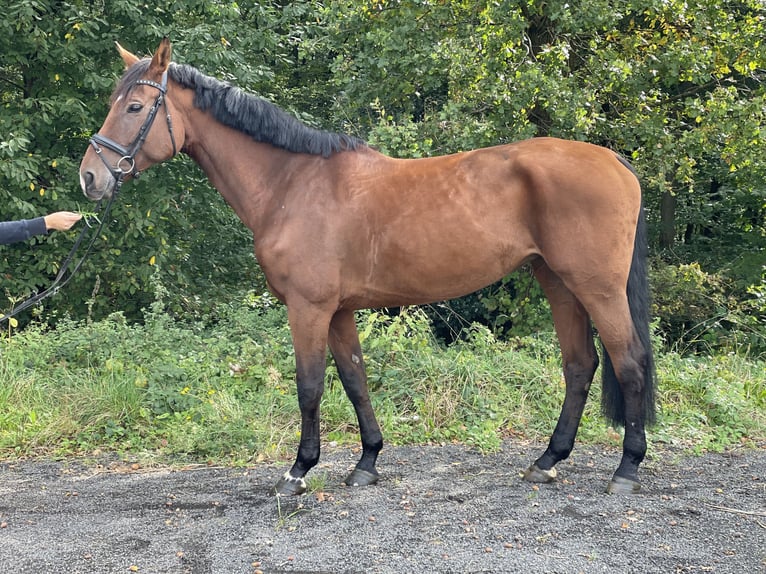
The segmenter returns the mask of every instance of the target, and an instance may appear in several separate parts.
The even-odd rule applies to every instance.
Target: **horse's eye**
[[[143,105],[139,103],[133,103],[129,105],[127,109],[128,113],[136,113],[140,112],[143,108]]]

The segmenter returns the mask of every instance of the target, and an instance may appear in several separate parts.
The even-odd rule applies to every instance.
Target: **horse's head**
[[[88,198],[95,200],[111,196],[124,180],[138,175],[147,168],[174,156],[183,144],[184,138],[182,123],[172,124],[175,109],[168,95],[168,72],[171,56],[170,42],[165,37],[151,59],[141,59],[117,45],[126,67],[126,71],[114,91],[109,112],[99,132],[90,139],[90,145],[83,158],[80,168],[81,187]]]

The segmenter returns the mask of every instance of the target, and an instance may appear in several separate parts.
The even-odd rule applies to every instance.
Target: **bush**
[[[527,267],[523,267],[501,280],[478,291],[460,298],[425,306],[424,311],[432,321],[435,335],[447,344],[471,334],[473,324],[479,324],[488,328],[499,337],[505,339],[549,331],[554,328],[548,302],[540,286]]]
[[[60,320],[54,328],[39,323],[0,339],[0,455],[5,456],[37,454],[87,454],[99,449],[171,461],[177,458],[234,463],[293,455],[299,439],[300,417],[294,381],[294,356],[284,308],[267,296],[253,295],[223,309],[213,323],[178,322],[158,306],[146,312],[144,323],[130,325],[120,313],[98,322]],[[542,440],[550,434],[560,413],[564,392],[558,344],[552,331],[503,341],[482,325],[472,325],[461,339],[448,346],[438,341],[427,317],[421,308],[405,308],[396,316],[374,311],[359,313],[358,325],[368,371],[372,401],[387,444],[462,442],[484,451],[496,450],[507,435]],[[657,428],[650,432],[650,439],[708,449],[761,442],[766,438],[766,383],[764,363],[734,355],[706,358],[671,353],[657,357],[662,406]],[[359,444],[356,417],[333,367],[327,370],[321,422],[322,440]],[[609,429],[600,414],[597,375],[578,435],[581,441],[617,445],[620,436]]]
[[[710,273],[703,270],[698,263],[671,265],[657,261],[653,263],[650,284],[652,288],[653,314],[658,320],[661,336],[671,347],[682,353],[711,353],[728,351],[763,356],[766,352],[766,284],[752,285],[744,293],[738,290],[733,282],[722,273]]]

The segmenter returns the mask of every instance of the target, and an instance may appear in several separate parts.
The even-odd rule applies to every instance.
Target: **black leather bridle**
[[[163,74],[161,83],[143,79],[137,81],[136,85],[146,85],[156,88],[159,93],[137,135],[129,146],[125,147],[110,138],[97,133],[90,138],[90,144],[98,156],[116,180],[116,192],[118,192],[127,174],[137,179],[140,175],[140,171],[136,169],[135,158],[144,143],[153,124],[160,107],[165,106],[167,125],[173,149],[173,157],[177,152],[170,113],[165,102],[165,97],[167,89],[167,69]],[[113,167],[103,155],[102,146],[118,154],[120,158]]]
[[[136,168],[135,158],[146,139],[160,107],[165,106],[168,129],[173,148],[173,157],[177,154],[176,146],[170,113],[164,101],[167,88],[167,70],[162,77],[161,83],[143,79],[137,81],[137,84],[147,85],[156,88],[159,93],[138,133],[128,148],[111,139],[97,133],[88,140],[98,156],[108,169],[115,179],[115,187],[105,206],[99,200],[97,218],[98,226],[93,226],[86,220],[87,225],[81,232],[67,257],[60,267],[56,277],[51,285],[43,291],[35,294],[17,305],[6,314],[0,314],[0,322],[7,320],[48,297],[56,294],[62,287],[68,283],[84,262],[107,219],[113,203],[120,190],[126,176],[139,177],[140,173]],[[102,146],[118,154],[120,158],[113,167],[102,155]],[[90,231],[91,238],[86,242],[85,252],[75,264],[67,276],[67,272],[74,259],[77,251]]]

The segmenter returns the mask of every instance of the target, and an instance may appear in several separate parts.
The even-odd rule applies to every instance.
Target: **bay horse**
[[[653,421],[655,377],[649,334],[646,232],[640,185],[629,163],[610,150],[589,143],[542,138],[426,159],[397,159],[385,156],[355,137],[311,128],[270,103],[188,66],[171,62],[171,44],[165,37],[152,57],[140,59],[117,44],[126,69],[112,96],[110,110],[100,130],[91,139],[80,166],[81,187],[90,200],[113,197],[124,181],[182,151],[196,162],[254,236],[254,251],[272,292],[285,304],[294,347],[301,432],[296,461],[275,486],[276,494],[300,494],[306,491],[305,475],[320,459],[320,408],[328,345],[344,388],[356,411],[363,448],[361,458],[345,480],[346,485],[369,485],[377,482],[376,460],[384,442],[372,408],[354,314],[358,309],[423,304],[462,296],[498,280],[524,263],[529,263],[550,304],[562,355],[566,390],[561,414],[546,450],[523,475],[531,482],[550,482],[556,478],[555,464],[569,456],[598,363],[592,324],[597,328],[604,350],[602,409],[608,420],[625,427],[622,459],[606,489],[613,493],[634,493],[640,489],[638,470],[646,452],[645,426]]]

